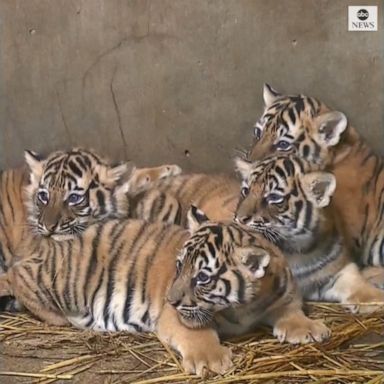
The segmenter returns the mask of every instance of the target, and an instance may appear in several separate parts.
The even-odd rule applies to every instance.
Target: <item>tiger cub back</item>
[[[160,195],[160,200],[162,199],[161,195],[169,196],[173,196],[176,202],[180,203],[177,211],[175,203],[169,205],[169,211],[177,212],[178,223],[185,227],[187,224],[187,214],[191,204],[205,212],[213,220],[230,220],[233,218],[236,206],[240,184],[237,180],[227,175],[215,174],[182,174],[177,176],[162,179],[154,184],[154,188],[149,190],[146,196],[150,199],[153,192],[153,201],[155,201],[156,194]]]

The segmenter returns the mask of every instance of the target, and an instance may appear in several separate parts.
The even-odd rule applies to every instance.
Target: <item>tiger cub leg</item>
[[[280,342],[286,342],[294,344],[303,344],[311,342],[321,342],[329,338],[331,334],[330,329],[320,320],[313,320],[309,318],[303,313],[301,300],[297,297],[289,303],[271,312],[267,317],[267,322],[273,326],[273,334],[277,337]]]
[[[9,282],[8,275],[7,273],[4,273],[0,275],[0,297],[3,297],[12,296],[12,290]]]
[[[149,189],[159,180],[170,177],[176,176],[182,173],[182,169],[176,165],[162,165],[157,167],[143,168],[134,169],[129,179],[127,184],[129,188],[129,193],[138,193]]]
[[[5,296],[15,296],[16,300],[27,308],[29,311],[40,319],[52,325],[59,326],[69,325],[69,323],[65,316],[51,308],[50,302],[43,302],[44,295],[41,291],[40,287],[36,286],[34,290],[32,290],[24,285],[22,281],[18,285],[18,271],[11,267],[6,274],[0,276],[0,297]],[[37,293],[40,293],[41,298],[39,299]]]
[[[366,267],[361,270],[362,276],[370,283],[378,288],[383,289],[384,289],[384,266],[369,266],[371,267]]]
[[[183,368],[189,373],[195,373],[200,376],[204,376],[207,368],[215,373],[224,374],[232,365],[231,358],[232,354],[230,349],[220,344],[219,338],[215,330],[210,328],[204,328],[196,329],[188,328],[180,322],[177,312],[170,304],[166,303],[158,321],[157,330],[158,337],[164,342],[168,344],[178,351],[181,355]]]
[[[346,304],[352,313],[369,313],[384,307],[384,291],[377,288],[370,284],[363,276],[355,263],[350,263],[337,273],[333,280],[322,289],[321,298],[326,300],[339,302],[342,304]],[[376,303],[371,305],[365,305],[368,303]]]

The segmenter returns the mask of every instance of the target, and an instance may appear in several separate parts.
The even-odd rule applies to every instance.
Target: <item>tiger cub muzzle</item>
[[[188,282],[187,273],[181,274],[181,264],[178,260],[177,265],[177,276],[170,289],[167,296],[167,301],[178,311],[180,320],[186,325],[191,328],[199,328],[207,325],[213,320],[214,312],[210,309],[204,307],[204,302],[203,305],[197,303],[197,299],[193,291],[196,289],[196,279],[191,279],[193,280]]]

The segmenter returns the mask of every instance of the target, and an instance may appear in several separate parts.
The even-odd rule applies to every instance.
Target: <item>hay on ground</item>
[[[3,361],[0,365],[0,382],[14,383],[108,383],[112,384],[125,383],[147,384],[154,383],[201,383],[201,379],[183,373],[179,359],[173,351],[163,346],[154,335],[132,335],[124,333],[103,334],[89,331],[81,331],[68,327],[51,327],[36,320],[26,314],[4,314],[0,315],[0,348]],[[234,368],[224,376],[210,376],[203,382],[210,383],[313,383],[384,383],[384,310],[369,316],[356,316],[348,313],[338,305],[332,304],[313,303],[308,306],[311,318],[323,318],[332,330],[332,338],[325,343],[296,346],[280,343],[272,336],[270,330],[263,329],[251,335],[226,342],[232,348],[234,355]]]

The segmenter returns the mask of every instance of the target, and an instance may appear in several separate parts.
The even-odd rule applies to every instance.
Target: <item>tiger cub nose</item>
[[[47,224],[46,223],[45,227],[49,233],[53,233],[57,228],[58,226],[58,222],[55,222]]]

